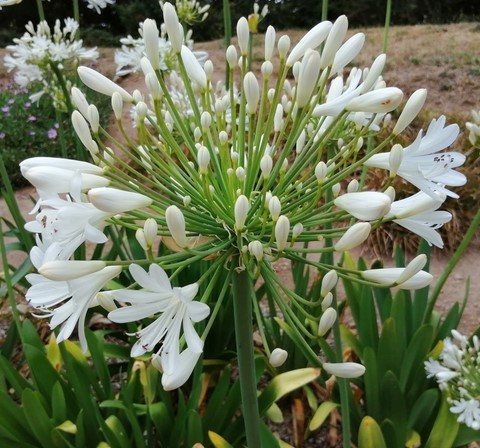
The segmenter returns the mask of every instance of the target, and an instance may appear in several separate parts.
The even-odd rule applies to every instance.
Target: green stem
[[[389,31],[391,19],[392,2],[391,0],[387,0],[386,9],[385,20],[383,38],[382,48],[382,52],[385,53],[387,52],[387,48]]]
[[[443,271],[434,288],[429,300],[427,309],[425,313],[424,321],[425,323],[429,322],[435,305],[441,291],[444,285],[465,251],[468,247],[476,231],[480,224],[480,209],[479,209],[466,232],[460,244],[454,253],[449,262]]]
[[[43,0],[36,0],[36,2],[39,18],[40,21],[44,21],[45,19],[45,15],[43,6],[42,1]]]
[[[328,12],[328,0],[322,0],[322,7],[321,20],[323,21],[327,20]]]
[[[59,139],[61,147],[61,154],[63,158],[68,158],[68,151],[66,143],[64,127],[62,114],[61,113],[58,109],[55,109],[56,120],[58,124],[58,129]]]
[[[342,440],[343,448],[350,448],[351,444],[350,413],[350,408],[349,383],[347,379],[341,378],[337,378],[340,395],[340,399],[342,422]],[[339,320],[337,319],[332,328],[334,339],[334,353],[335,351],[336,362],[342,362],[343,358],[341,337]],[[333,252],[327,252],[322,256],[327,263],[328,264],[334,266],[334,261]],[[331,291],[333,295],[332,306],[338,314],[338,306],[335,288]],[[333,193],[331,188],[329,188],[326,193],[326,201],[328,202],[333,200]],[[325,248],[329,248],[332,247],[333,243],[332,239],[325,239]],[[329,147],[328,152],[329,159],[334,155],[332,149]],[[333,224],[327,223],[325,226],[326,229],[331,229]]]
[[[74,19],[79,25],[80,23],[80,17],[79,8],[79,4],[78,0],[73,0],[73,13]],[[77,33],[77,37],[78,39],[79,35],[80,30],[78,30]]]
[[[252,448],[261,447],[259,427],[259,423],[260,419],[258,406],[255,373],[253,337],[252,310],[252,300],[254,300],[251,281],[249,277],[248,273],[245,269],[241,271],[233,273],[233,297],[235,332],[240,382],[247,446]]]
[[[223,0],[223,8],[224,30],[224,40],[225,48],[229,47],[231,43],[232,33],[231,15],[230,2],[227,0]],[[229,66],[227,61],[226,64],[226,69],[225,74],[226,72],[225,86],[228,91],[229,87]]]

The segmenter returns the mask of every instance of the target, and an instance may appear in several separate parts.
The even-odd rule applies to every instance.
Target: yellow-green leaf
[[[56,340],[54,333],[52,333],[49,340],[47,347],[47,358],[50,362],[56,371],[60,371],[62,364],[62,359],[60,349]]]
[[[419,448],[421,445],[421,438],[419,434],[415,431],[411,430],[409,434],[408,440],[406,441],[405,448]]]
[[[284,419],[283,414],[279,406],[275,403],[267,410],[266,415],[272,422],[279,424],[283,423]]]
[[[321,426],[328,416],[338,405],[337,403],[327,401],[322,403],[318,408],[312,418],[309,425],[309,430],[314,431]]]
[[[57,429],[70,434],[76,434],[77,432],[77,426],[72,421],[68,420],[66,420],[61,424],[55,427]]]
[[[377,422],[370,416],[365,416],[362,420],[360,426],[358,440],[358,448],[386,448],[386,446],[381,429]]]
[[[231,445],[224,439],[218,434],[212,431],[208,431],[208,435],[210,440],[214,446],[216,448],[233,448],[233,446]]]

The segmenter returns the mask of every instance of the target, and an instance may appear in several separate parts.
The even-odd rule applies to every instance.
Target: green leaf
[[[265,415],[274,423],[278,424],[282,424],[284,421],[284,417],[281,409],[275,402],[267,411]]]
[[[0,372],[5,378],[15,391],[19,398],[22,392],[25,388],[32,388],[32,386],[17,370],[4,356],[0,355]]]
[[[365,404],[367,413],[375,419],[380,419],[381,414],[380,411],[380,400],[379,395],[380,389],[379,384],[380,384],[377,361],[375,351],[370,347],[366,347],[363,352],[362,361],[366,369],[363,377],[365,398]]]
[[[445,397],[443,397],[439,412],[424,448],[450,448],[452,447],[457,436],[460,424],[457,421],[457,416],[450,412],[448,404]]]
[[[231,445],[224,439],[218,434],[212,431],[208,431],[208,436],[211,442],[215,448],[235,448]]]
[[[56,382],[52,389],[51,403],[52,409],[52,415],[54,422],[61,422],[67,420],[67,406],[64,393],[60,382]]]
[[[408,418],[408,427],[412,428],[421,433],[432,416],[434,411],[439,405],[441,396],[437,388],[425,390],[418,398],[411,409]]]
[[[51,433],[54,428],[44,407],[41,402],[38,392],[30,389],[25,389],[22,395],[22,400],[25,417],[28,425],[42,447],[47,448],[52,448],[54,444]]]
[[[24,412],[6,393],[0,391],[0,426],[12,439],[23,443],[29,443],[36,444],[35,438],[25,419]]]
[[[230,386],[231,370],[227,366],[220,375],[211,395],[207,403],[203,418],[205,427],[214,431],[220,431],[221,425],[219,425],[218,414],[218,409],[222,409],[222,404],[226,398],[226,396]],[[222,412],[224,418],[226,413]]]
[[[168,439],[173,423],[173,415],[168,413],[166,405],[162,402],[156,402],[158,403],[151,404],[148,408],[148,414],[154,425],[157,430],[158,437],[160,438],[161,446],[167,446]]]
[[[383,437],[382,432],[378,424],[374,419],[369,416],[366,416],[362,419],[359,430],[358,443],[358,448],[387,448],[385,441]]]
[[[202,419],[197,411],[193,409],[190,409],[187,414],[187,430],[186,434],[187,444],[185,444],[189,447],[193,447],[195,443],[202,443],[204,442],[203,438],[203,434]]]
[[[115,442],[111,439],[114,437],[116,442],[118,442],[114,445],[120,448],[130,448],[131,446],[129,439],[128,434],[124,426],[117,416],[111,415],[104,421],[106,425],[111,432],[106,431],[107,441],[111,444]]]
[[[296,389],[316,379],[320,374],[321,370],[317,368],[304,368],[283,373],[273,378],[259,396],[258,402],[260,415],[263,415],[274,402]]]
[[[472,442],[476,442],[480,441],[480,431],[471,429],[465,425],[460,425],[458,432],[453,445],[455,447],[462,447],[471,444]]]
[[[92,357],[94,367],[102,386],[102,396],[98,397],[100,401],[113,397],[113,389],[111,380],[106,361],[107,357],[105,357],[103,340],[100,336],[88,329],[85,332],[89,351]]]
[[[308,428],[310,431],[314,431],[318,429],[324,422],[333,410],[339,406],[337,403],[326,401],[327,402],[322,402],[314,414],[309,424]]]
[[[388,371],[383,378],[380,385],[380,408],[383,418],[390,420],[393,424],[396,436],[396,446],[403,447],[407,436],[407,410],[404,396],[402,392],[397,377],[390,371]],[[382,422],[382,431],[383,429],[383,420]]]
[[[364,345],[360,341],[357,336],[348,327],[343,324],[340,324],[340,329],[341,339],[344,345],[348,347],[351,347],[357,356],[361,357],[364,349]]]
[[[260,432],[261,446],[264,448],[278,448],[279,446],[279,442],[278,440],[264,422],[262,420],[259,422]]]
[[[49,398],[52,394],[52,390],[55,384],[61,380],[58,373],[53,367],[46,355],[46,352],[44,348],[40,349],[27,343],[26,342],[23,346],[26,359],[31,369],[33,379],[40,393],[45,397]]]
[[[379,342],[377,354],[377,360],[379,371],[379,376],[390,370],[397,374],[399,373],[402,360],[402,355],[397,344],[397,338],[396,323],[393,318],[388,318],[385,322]]]
[[[433,343],[434,333],[433,327],[430,325],[422,325],[414,334],[405,352],[401,366],[399,379],[401,390],[406,391],[415,381],[415,377],[420,371],[423,379],[424,375],[424,369],[423,364]]]

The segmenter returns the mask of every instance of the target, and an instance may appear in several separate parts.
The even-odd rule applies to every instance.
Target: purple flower
[[[35,136],[36,134],[36,132],[34,131],[30,131],[29,134],[31,136]]]
[[[32,122],[37,120],[38,119],[34,116],[32,115],[28,117],[27,121]]]
[[[14,103],[14,99],[12,98],[13,99],[9,99],[7,103],[8,105],[12,105]]]
[[[54,126],[55,129],[59,129],[59,123],[55,123]]]
[[[29,102],[25,102],[24,105],[25,108],[30,108],[31,106],[31,102],[27,101]]]
[[[4,132],[0,132],[0,139],[4,139],[6,135]]]
[[[7,106],[5,106],[1,108],[1,111],[5,113],[5,114],[9,112],[10,110],[11,109]]]
[[[53,129],[48,130],[47,134],[49,139],[55,139],[57,136],[57,132],[55,128],[51,128]]]

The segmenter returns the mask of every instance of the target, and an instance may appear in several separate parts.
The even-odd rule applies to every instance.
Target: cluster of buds
[[[208,322],[200,340],[192,325],[209,316],[204,302],[218,303],[224,297],[212,298],[206,290],[198,301],[193,301],[205,276],[189,286],[173,288],[163,269],[175,269],[176,275],[195,261],[210,260],[208,274],[228,284],[234,271],[247,271],[252,280],[261,276],[277,310],[298,334],[313,339],[325,336],[337,318],[330,294],[339,277],[370,284],[415,289],[425,287],[433,277],[422,270],[426,257],[417,257],[405,268],[360,271],[333,264],[334,253],[347,251],[365,242],[372,228],[391,220],[426,238],[430,244],[443,245],[436,229],[452,216],[438,210],[447,195],[457,196],[446,187],[464,184],[465,177],[453,169],[464,163],[465,157],[457,152],[436,153],[452,144],[459,132],[458,125],[446,125],[444,116],[432,121],[425,134],[421,131],[411,145],[402,148],[395,140],[417,115],[425,100],[426,90],[417,91],[408,99],[394,128],[383,126],[390,113],[401,105],[403,96],[399,88],[387,87],[381,76],[386,57],[380,54],[369,68],[352,68],[346,76],[343,70],[361,50],[366,36],[359,32],[345,41],[349,21],[342,15],[334,23],[323,21],[307,33],[292,50],[288,35],[278,37],[274,27],[268,27],[265,37],[264,58],[259,75],[248,69],[249,26],[246,17],[237,23],[238,48],[232,45],[226,51],[228,84],[213,85],[214,65],[209,60],[202,66],[187,45],[175,8],[169,2],[162,5],[166,31],[178,68],[177,81],[189,111],[180,110],[161,71],[160,31],[154,20],[145,20],[142,30],[146,56],[139,63],[145,79],[146,95],[137,90],[131,93],[92,69],[81,67],[77,71],[85,86],[111,97],[113,111],[124,141],[117,141],[98,125],[98,113],[77,88],[73,93],[73,101],[78,110],[71,116],[76,130],[102,174],[79,167],[72,190],[64,190],[75,205],[88,198],[90,205],[112,214],[89,222],[82,235],[98,235],[98,222],[134,229],[147,257],[143,260],[110,261],[108,265],[94,265],[99,269],[128,267],[139,288],[107,292],[86,299],[87,307],[109,302],[132,303],[109,314],[117,322],[137,321],[158,312],[160,316],[136,335],[140,337],[131,354],[136,356],[162,345],[154,357],[168,374],[168,388],[186,379],[200,353],[212,322]],[[274,262],[282,258],[314,267],[323,278],[321,300],[308,301],[291,291],[276,274]],[[121,211],[96,197],[99,186],[89,183],[104,178],[111,188],[138,196],[138,205],[121,198]],[[395,174],[411,182],[421,190],[412,197],[396,201],[390,182]],[[364,187],[370,166],[390,171],[381,190],[372,192]],[[132,108],[136,117],[137,139],[126,135],[121,118],[126,107]],[[334,375],[353,376],[362,372],[361,366],[327,364],[325,368]],[[55,203],[46,198],[39,204],[48,222]],[[168,250],[161,256],[155,256],[152,247],[159,238]],[[52,308],[53,323],[63,306],[44,302],[44,309]],[[39,216],[31,231],[42,232],[43,215]],[[286,354],[271,356],[272,365],[279,365]],[[53,217],[57,230],[63,226],[60,212]],[[100,136],[116,142],[115,150],[105,145]],[[368,140],[381,142],[373,147],[363,144]],[[83,325],[77,313],[68,326],[77,321]],[[362,178],[354,178],[363,169]]]
[[[476,111],[472,110],[472,122],[468,122],[466,123],[466,127],[469,131],[469,140],[472,145],[476,147],[480,147],[480,111]]]

